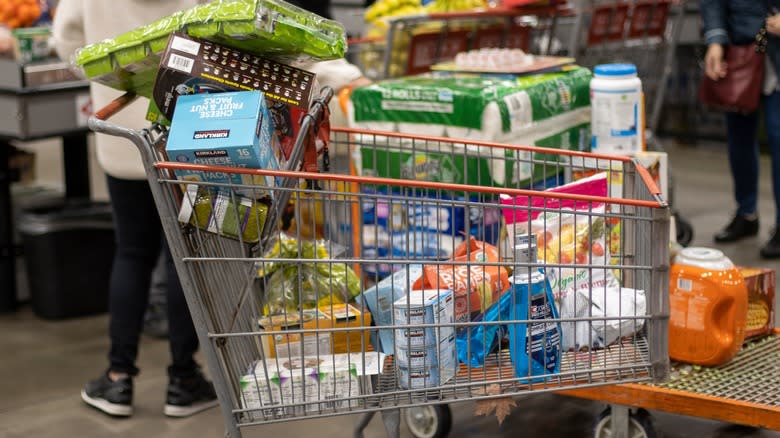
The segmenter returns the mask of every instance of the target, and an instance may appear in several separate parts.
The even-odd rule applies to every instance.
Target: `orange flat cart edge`
[[[726,422],[774,430],[780,430],[780,407],[711,396],[682,390],[662,388],[657,386],[631,383],[573,390],[558,391],[558,394],[634,408],[639,408]],[[773,336],[780,336],[780,330],[776,329]]]

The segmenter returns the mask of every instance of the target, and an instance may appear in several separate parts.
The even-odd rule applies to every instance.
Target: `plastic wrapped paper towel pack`
[[[576,68],[571,71],[514,78],[486,77],[471,75],[439,76],[431,74],[383,81],[353,91],[349,107],[349,119],[351,127],[428,136],[441,136],[470,140],[531,145],[568,149],[583,149],[587,147],[585,139],[590,118],[589,82],[592,74],[585,68]],[[430,151],[419,141],[413,144],[415,153],[431,155],[445,152],[449,155],[463,155],[483,160],[479,166],[488,172],[470,172],[471,176],[491,176],[490,180],[455,180],[431,179],[435,181],[460,183],[516,186],[533,175],[534,168],[517,164],[517,159],[528,159],[530,156],[516,156],[517,151],[506,151],[495,148],[479,148],[474,152],[463,145],[435,143]],[[403,163],[410,157],[403,155],[403,144],[398,152]],[[360,170],[372,172],[365,164]],[[390,174],[379,176],[399,177]]]

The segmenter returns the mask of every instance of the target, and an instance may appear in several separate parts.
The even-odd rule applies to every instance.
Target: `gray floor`
[[[127,420],[114,420],[88,408],[79,400],[79,390],[85,381],[96,376],[105,367],[107,317],[103,316],[60,322],[47,322],[35,318],[28,307],[14,314],[0,316],[0,425],[0,437],[151,437],[220,437],[224,431],[219,411],[215,409],[188,419],[168,420],[162,414],[165,387],[164,366],[168,360],[167,343],[146,337],[141,348],[140,366],[144,371],[136,381],[135,416]],[[454,423],[452,437],[587,437],[602,405],[556,395],[538,395],[520,400],[507,421],[499,428],[494,418],[473,417],[474,404],[465,403],[454,406]],[[715,146],[683,147],[666,144],[674,169],[677,208],[696,226],[695,244],[711,246],[711,235],[727,221],[732,211],[729,176],[723,149]],[[654,412],[655,425],[660,436],[671,438],[696,437],[780,437],[780,433],[742,429],[726,424]],[[256,427],[245,432],[246,437],[282,437],[313,436],[318,438],[350,436],[356,420],[353,416]],[[738,244],[720,247],[736,262],[744,265],[777,267],[778,263],[760,261],[757,248],[769,236],[774,210],[771,200],[767,163],[763,162],[760,209],[763,222],[761,237]],[[366,437],[383,437],[381,423],[375,419],[367,432]]]

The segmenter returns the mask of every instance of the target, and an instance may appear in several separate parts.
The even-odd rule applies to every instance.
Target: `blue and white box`
[[[416,264],[407,264],[391,276],[384,279],[371,288],[363,292],[360,297],[363,303],[371,312],[373,324],[378,327],[387,326],[392,326],[394,322],[393,306],[396,301],[407,295],[412,285],[422,275],[423,269],[422,265]],[[394,341],[392,328],[387,328],[376,331],[372,330],[371,337],[375,350],[388,354],[393,354]]]
[[[456,349],[456,339],[454,334],[446,338],[442,338],[438,344],[428,346],[407,348],[400,344],[396,346],[395,355],[396,360],[399,367],[412,369],[429,368],[437,368],[441,365],[446,364],[449,357],[455,355]]]
[[[275,145],[273,120],[266,105],[264,94],[256,90],[224,93],[185,95],[178,98],[166,147],[169,159],[176,162],[203,165],[256,169],[279,169],[279,164],[275,151],[279,148]],[[246,175],[223,172],[211,172],[184,170],[176,170],[177,176],[188,181],[273,187],[275,178],[268,176]],[[248,194],[258,193],[249,187],[237,191]]]
[[[455,350],[454,348],[440,356],[440,360],[437,366],[417,368],[405,368],[399,366],[398,371],[399,386],[403,389],[419,389],[434,388],[445,384],[456,375],[458,365]]]
[[[410,328],[395,328],[396,348],[404,345],[408,349],[412,347],[421,347],[439,344],[441,340],[447,338],[455,333],[454,327],[446,324],[452,324],[454,320],[454,296],[452,290],[444,289],[435,289],[431,290],[420,290],[410,291],[407,296],[398,300],[393,304],[394,320],[395,326],[410,326]],[[434,327],[415,327],[423,324],[430,325],[437,325]]]

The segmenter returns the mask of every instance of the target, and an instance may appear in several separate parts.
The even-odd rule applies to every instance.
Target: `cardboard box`
[[[170,160],[184,163],[258,169],[279,169],[279,164],[273,152],[273,122],[267,108],[263,94],[255,91],[214,94],[187,95],[179,97],[166,147],[167,154]],[[175,171],[179,177],[185,180],[206,182],[260,185],[274,187],[274,178],[269,176],[265,177],[214,172],[185,171]],[[257,193],[247,188],[248,197]]]
[[[327,317],[327,326],[323,329],[331,328],[355,328],[355,330],[341,331],[332,331],[332,344],[334,353],[353,353],[372,350],[370,340],[371,331],[367,328],[371,326],[372,318],[370,312],[363,312],[355,306],[348,304],[340,304],[331,306],[322,307],[318,310]],[[324,328],[321,324],[320,329]]]
[[[289,334],[260,335],[260,342],[266,358],[272,358],[283,357],[320,356],[332,354],[332,341],[330,333],[318,333],[312,332],[304,334],[297,333]],[[261,333],[289,330],[313,330],[319,327],[327,327],[330,319],[316,309],[305,310],[300,313],[290,313],[286,315],[278,315],[260,318],[258,322]]]
[[[268,335],[261,335],[261,342],[263,350],[268,358],[282,357],[321,356],[328,354],[355,353],[373,350],[370,341],[371,313],[363,312],[353,305],[337,304],[318,309],[304,310],[301,314],[295,313],[270,317],[261,318],[259,324],[262,331],[305,330],[317,330],[317,332]],[[333,331],[334,328],[353,328],[356,330],[345,330]]]
[[[315,74],[272,60],[252,55],[211,42],[174,32],[162,56],[159,71],[156,78],[153,93],[147,116],[148,121],[165,124],[172,119],[177,97],[181,95],[244,90],[258,90],[265,94],[267,105],[274,119],[274,126],[279,139],[281,155],[276,156],[280,163],[285,163],[289,158],[299,131],[300,124],[310,105],[312,96],[316,95],[318,87]]]
[[[746,325],[745,336],[747,338],[755,337],[770,334],[774,331],[775,325],[775,310],[774,306],[775,286],[775,271],[771,269],[761,268],[753,268],[739,267],[748,290],[748,313]]]
[[[373,393],[369,376],[381,374],[384,362],[384,355],[380,353],[358,354],[340,354],[309,358],[297,358],[278,360],[257,361],[240,380],[242,408],[257,410],[246,414],[253,419],[262,420],[264,416],[285,415],[301,415],[305,412],[335,411],[361,407],[362,401],[358,396]],[[302,406],[288,406],[296,403],[308,403]]]

